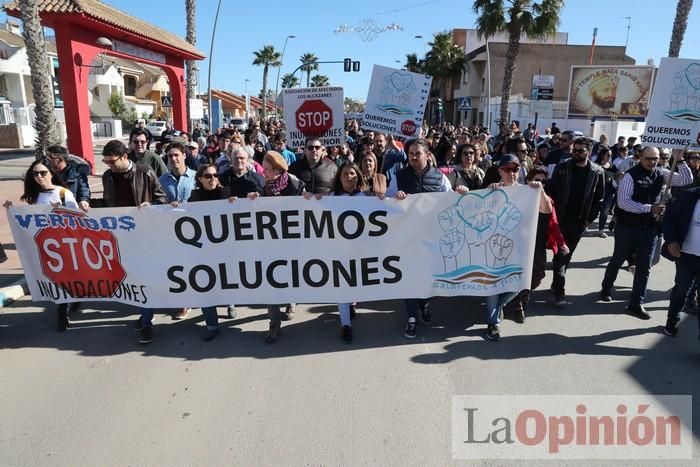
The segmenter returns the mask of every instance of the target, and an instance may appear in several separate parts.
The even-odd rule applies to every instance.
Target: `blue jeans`
[[[614,238],[615,238],[613,255],[606,268],[601,290],[609,291],[613,286],[620,268],[625,261],[633,254],[635,255],[635,263],[636,267],[629,305],[637,306],[643,303],[649,277],[654,247],[658,233],[657,227],[653,225],[646,228],[632,227],[625,225],[619,224],[615,227]]]
[[[430,298],[426,299],[405,299],[406,312],[409,318],[417,318],[419,310],[428,310],[429,306]]]
[[[154,314],[154,310],[151,308],[142,308],[140,309],[141,313],[140,319],[142,327],[152,327],[152,322]]]
[[[204,317],[207,328],[213,330],[218,328],[218,318],[217,309],[216,305],[211,307],[202,307],[201,310]]]
[[[514,298],[518,294],[515,292],[505,292],[499,294],[486,297],[486,321],[488,325],[496,325],[501,322],[503,313],[503,307]]]
[[[692,288],[693,280],[696,284],[700,279],[700,257],[691,254],[681,253],[681,257],[675,261],[676,267],[675,282],[671,294],[670,302],[667,317],[669,322],[676,323],[680,322],[680,313],[684,306],[688,293]],[[700,315],[698,319],[699,333],[700,331]]]

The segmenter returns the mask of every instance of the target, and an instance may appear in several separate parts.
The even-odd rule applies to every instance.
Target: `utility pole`
[[[625,48],[627,48],[629,39],[629,35],[631,26],[631,21],[632,17],[630,16],[628,16],[623,18],[627,20],[627,33],[626,37]]]

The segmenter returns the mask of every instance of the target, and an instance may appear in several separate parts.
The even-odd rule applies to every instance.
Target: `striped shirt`
[[[632,196],[634,188],[634,183],[630,174],[626,173],[619,184],[617,195],[617,203],[620,208],[630,213],[641,214],[651,212],[652,205],[637,202],[632,200]],[[693,181],[692,171],[687,164],[683,163],[678,165],[678,172],[673,174],[671,182],[671,186],[683,186],[689,184]],[[666,181],[671,170],[664,168],[660,168],[662,175]]]

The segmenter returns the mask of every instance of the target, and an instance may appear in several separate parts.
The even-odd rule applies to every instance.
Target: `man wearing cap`
[[[602,73],[591,81],[589,88],[589,93],[592,101],[591,105],[585,113],[595,115],[607,115],[611,113],[611,109],[615,106],[617,88],[619,80],[618,77],[606,73]]]
[[[565,305],[565,274],[578,243],[587,226],[597,219],[604,196],[605,190],[605,182],[604,169],[589,160],[593,144],[591,139],[580,137],[573,141],[572,158],[557,165],[552,174],[546,190],[553,200],[561,232],[569,248],[569,252],[565,254],[562,250],[554,256],[552,264],[553,270],[553,280],[551,288],[554,294],[554,301],[557,306]]]
[[[627,309],[632,314],[641,319],[651,319],[642,305],[650,272],[654,246],[659,232],[658,218],[665,212],[665,205],[661,202],[660,197],[670,173],[672,186],[683,186],[692,182],[692,172],[683,160],[682,151],[677,151],[673,157],[677,160],[678,172],[672,174],[669,170],[657,167],[659,159],[659,149],[647,145],[641,152],[640,162],[625,173],[618,186],[615,235],[615,243],[612,257],[607,266],[601,286],[600,299],[606,303],[612,300],[612,289],[619,270],[625,260],[635,254],[635,270],[632,291]]]

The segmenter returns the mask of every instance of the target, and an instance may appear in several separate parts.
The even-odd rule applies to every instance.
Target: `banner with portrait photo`
[[[654,67],[650,66],[572,66],[570,80],[568,118],[584,118],[589,119],[606,117],[621,120],[643,120],[646,115],[653,81]]]
[[[300,197],[284,197],[189,203],[177,208],[166,205],[137,208],[93,209],[86,213],[48,206],[12,206],[7,214],[33,300],[61,302],[84,301],[115,301],[141,307],[171,308],[241,304],[330,303],[438,296],[490,295],[530,288],[540,190],[525,186],[493,190],[481,190],[459,195],[453,192],[410,195],[404,200],[329,196],[319,200]]]

